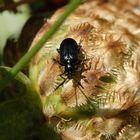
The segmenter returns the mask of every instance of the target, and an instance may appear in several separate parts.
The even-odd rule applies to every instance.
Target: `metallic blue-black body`
[[[64,66],[65,68],[64,74],[65,73],[67,75],[68,79],[72,79],[72,77],[76,69],[77,69],[76,66],[80,61],[79,60],[79,51],[80,51],[79,47],[77,43],[74,39],[70,38],[65,38],[67,39],[64,39],[60,45],[60,49],[59,47],[58,51],[60,55],[60,65]]]

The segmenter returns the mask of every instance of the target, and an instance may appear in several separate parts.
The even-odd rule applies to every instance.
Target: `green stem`
[[[32,58],[41,48],[49,38],[53,35],[63,22],[68,16],[78,5],[81,1],[82,0],[71,0],[70,4],[69,5],[65,7],[65,11],[58,19],[51,27],[43,36],[39,41],[38,43],[33,46],[35,47],[31,47],[33,48],[23,56],[19,61],[11,70],[12,71],[10,71],[13,76],[16,76],[17,73],[24,68],[25,65],[29,63],[29,62]]]
[[[8,83],[12,81],[12,80],[18,73],[19,72],[24,68],[24,66],[28,64],[29,62],[33,57],[41,48],[50,37],[57,31],[60,26],[73,10],[80,4],[81,0],[71,0],[69,4],[65,7],[65,10],[63,14],[59,17],[58,18],[56,21],[51,27],[43,36],[38,42],[38,43],[33,46],[31,50],[24,55],[10,71],[8,75],[4,79],[0,79],[0,93],[8,84]]]

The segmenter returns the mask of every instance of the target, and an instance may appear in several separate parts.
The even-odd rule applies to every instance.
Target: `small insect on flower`
[[[60,48],[58,49],[57,50],[60,56],[59,64],[62,66],[64,66],[64,72],[59,76],[61,77],[65,80],[55,88],[57,89],[62,85],[63,85],[66,80],[75,80],[74,82],[78,85],[80,86],[77,86],[84,96],[88,99],[88,98],[84,93],[81,88],[85,88],[81,85],[80,80],[82,76],[81,75],[81,74],[84,69],[83,67],[83,63],[85,59],[84,59],[81,47],[81,45],[77,44],[77,43],[74,39],[70,38],[67,38],[63,40],[60,45]],[[79,78],[76,77],[81,77]],[[79,75],[81,76],[78,76]],[[63,77],[64,76],[66,77]],[[77,79],[79,80],[76,80]]]

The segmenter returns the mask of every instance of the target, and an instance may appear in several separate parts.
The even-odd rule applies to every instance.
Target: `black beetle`
[[[60,75],[66,74],[66,75],[68,79],[72,79],[73,76],[75,71],[77,68],[77,64],[80,64],[79,56],[80,48],[76,41],[74,39],[70,38],[65,38],[67,39],[64,39],[60,45],[60,47],[61,48],[57,49],[60,55],[60,63],[59,61],[60,65],[61,65],[65,67],[64,73]]]
[[[67,38],[63,40],[60,45],[60,48],[58,49],[57,50],[60,56],[60,60],[59,63],[62,67],[63,65],[65,69],[64,71],[60,76],[65,80],[58,86],[57,87],[55,90],[59,88],[67,79],[67,78],[70,79],[74,79],[75,74],[77,69],[78,69],[80,63],[81,72],[80,70],[78,73],[81,74],[82,70],[82,66],[81,62],[84,61],[80,59],[80,54],[82,57],[81,47],[74,39],[70,38]],[[79,89],[89,102],[89,100],[88,98],[81,89],[82,88],[84,88],[79,81],[77,81],[78,85],[80,85]],[[62,77],[64,74],[68,77],[66,78]],[[77,99],[76,102],[77,104]]]

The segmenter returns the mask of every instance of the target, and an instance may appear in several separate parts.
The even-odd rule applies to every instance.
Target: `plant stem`
[[[65,8],[65,11],[52,26],[50,29],[50,30],[47,31],[39,41],[38,43],[33,46],[35,47],[31,47],[33,48],[23,56],[19,61],[11,70],[12,71],[10,71],[13,76],[16,76],[17,73],[24,68],[25,65],[29,63],[29,62],[32,58],[41,48],[49,38],[53,35],[63,22],[68,16],[78,5],[81,1],[82,0],[71,0],[69,6],[68,4]]]

